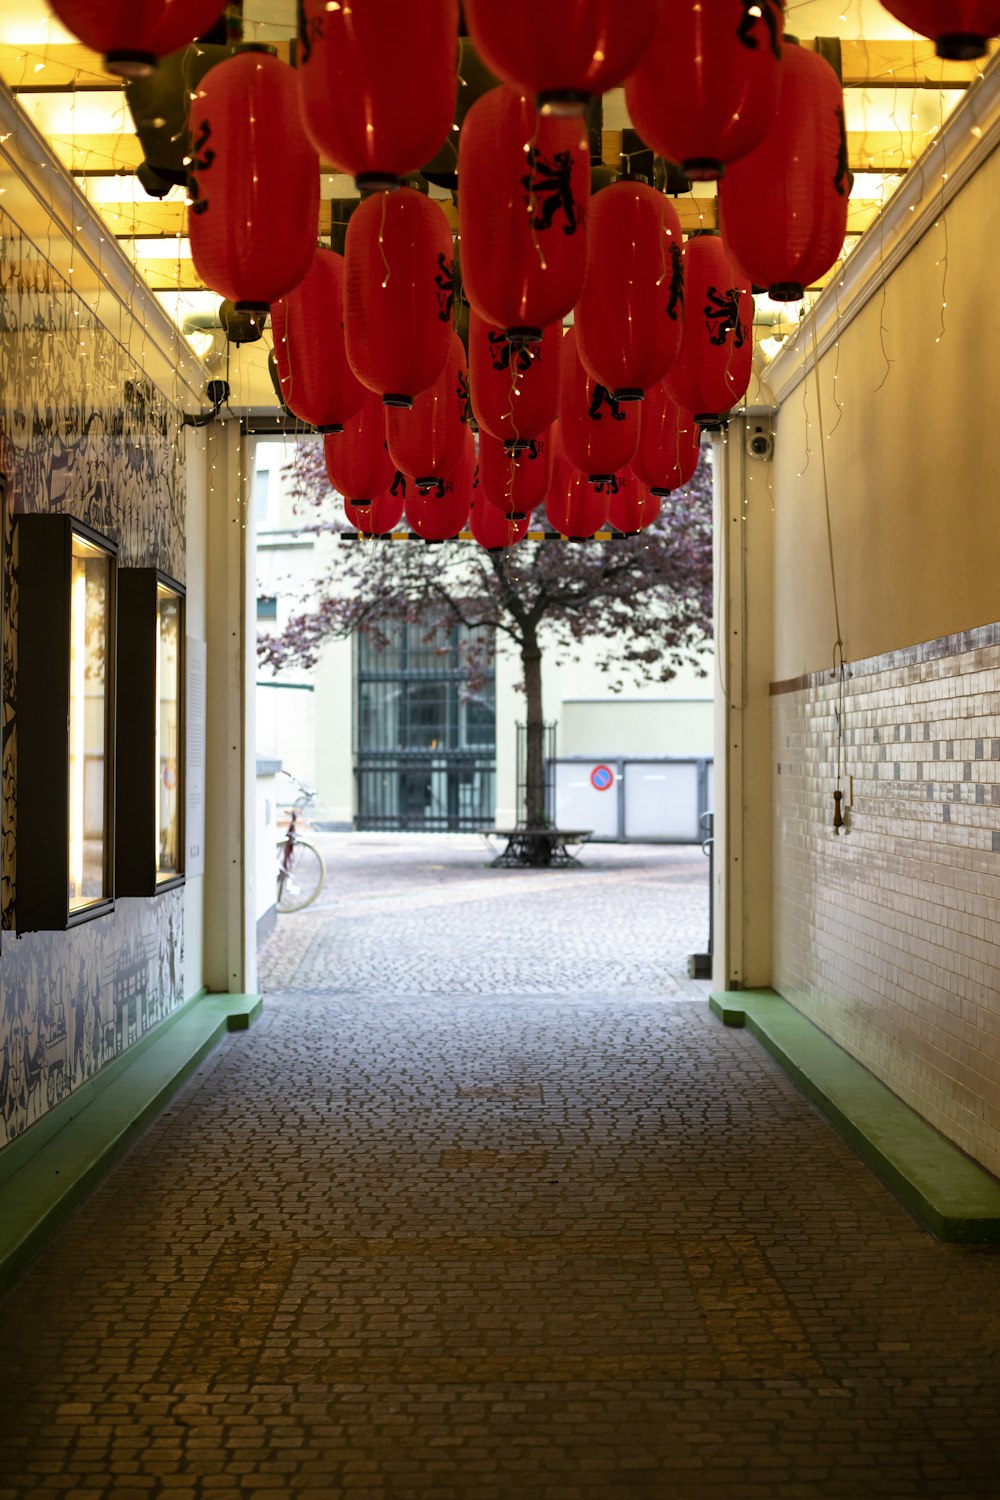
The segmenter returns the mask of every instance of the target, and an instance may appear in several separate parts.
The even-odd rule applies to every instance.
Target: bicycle
[[[284,774],[299,788],[299,795],[290,808],[290,821],[286,836],[277,843],[277,909],[279,913],[288,913],[303,909],[314,901],[323,887],[325,876],[325,865],[321,854],[313,845],[299,836],[297,824],[300,813],[316,801],[316,790],[307,787],[287,770]]]

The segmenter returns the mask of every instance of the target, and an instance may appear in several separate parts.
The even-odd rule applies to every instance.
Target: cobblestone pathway
[[[885,1496],[977,1500],[1000,1495],[1000,1254],[939,1244],[923,1232],[816,1115],[747,1033],[725,1029],[708,1016],[703,987],[670,973],[684,908],[705,873],[692,857],[615,852],[584,875],[492,875],[441,852],[397,891],[411,849],[373,878],[343,843],[345,875],[333,875],[325,909],[277,931],[266,964],[286,977],[257,1028],[223,1045],[0,1305],[0,1500],[116,1500],[371,1496],[397,1500],[595,1500],[623,1495],[672,1500],[862,1500]],[[539,940],[521,990],[490,994],[490,964],[533,932]],[[406,961],[404,988],[383,986],[379,937]],[[620,961],[594,985],[591,964],[599,948]]]
[[[311,835],[324,853],[328,873],[321,899],[307,910],[280,919],[261,956],[261,983],[265,990],[290,989],[362,995],[482,993],[486,994],[625,993],[657,997],[676,995],[690,953],[706,949],[708,938],[708,861],[697,848],[597,845],[585,849],[579,870],[494,870],[488,867],[489,850],[477,835],[442,838],[371,834]]]

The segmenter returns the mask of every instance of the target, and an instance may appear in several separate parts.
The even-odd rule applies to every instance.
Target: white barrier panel
[[[564,829],[578,830],[591,829],[594,837],[600,839],[617,839],[619,835],[619,807],[620,785],[615,762],[557,761],[555,765],[555,826]]]
[[[629,761],[624,766],[625,823],[624,832],[625,839],[659,839],[682,842],[699,842],[705,835],[699,825],[698,764],[690,762],[677,763]]]

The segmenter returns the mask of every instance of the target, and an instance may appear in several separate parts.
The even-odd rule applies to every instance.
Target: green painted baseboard
[[[247,1029],[261,1012],[263,1001],[259,995],[207,994],[202,991],[161,1023],[0,1152],[0,1293],[14,1280],[27,1261],[138,1136],[227,1032]]]
[[[959,1243],[1000,1242],[1000,1182],[964,1154],[776,992],[768,989],[711,994],[710,1007],[726,1026],[747,1026],[867,1163],[940,1239]]]

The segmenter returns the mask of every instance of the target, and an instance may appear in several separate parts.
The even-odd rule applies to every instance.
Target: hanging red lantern
[[[355,530],[366,536],[385,536],[395,530],[403,516],[404,502],[402,494],[389,490],[365,503],[354,503],[345,499],[343,503],[345,516]]]
[[[191,100],[189,114],[189,234],[192,258],[202,282],[235,304],[237,311],[263,311],[303,280],[314,258],[319,208],[319,161],[299,121],[294,70],[265,47],[247,46],[210,69]]]
[[[653,496],[665,496],[684,485],[693,477],[700,458],[700,427],[691,414],[679,406],[671,396],[666,382],[662,382],[648,392],[641,412],[639,441],[636,453],[631,463],[631,470],[642,485],[648,486]]]
[[[537,98],[539,106],[581,113],[589,99],[614,87],[629,74],[651,39],[659,17],[661,0],[631,0],[627,6],[616,0],[504,0],[465,0],[464,13],[472,37],[487,64],[507,83]]]
[[[564,333],[561,354],[560,429],[562,443],[568,460],[593,482],[607,479],[630,463],[636,451],[639,432],[639,406],[633,402],[620,402],[600,383],[592,379],[579,358],[575,327]]]
[[[684,320],[683,237],[679,216],[666,197],[644,183],[624,179],[598,192],[592,204],[590,223],[590,258],[587,277],[574,317],[578,353],[589,374],[621,401],[636,401],[669,371],[679,352]]]
[[[552,455],[552,478],[545,502],[545,511],[550,524],[564,536],[575,540],[590,537],[606,523],[608,498],[606,484],[597,489],[569,460],[564,447],[560,422],[555,422],[549,433]]]
[[[558,322],[543,329],[540,342],[532,344],[510,344],[502,329],[488,322],[473,308],[470,313],[469,332],[469,369],[471,405],[480,430],[508,443],[524,443],[544,432],[558,415],[558,404],[562,327]]]
[[[479,473],[480,489],[487,501],[509,518],[528,516],[545,501],[551,483],[553,467],[552,445],[548,431],[531,440],[528,448],[515,452],[511,451],[498,439],[483,430],[479,433]]]
[[[458,45],[458,0],[379,0],[379,4],[329,4],[327,0],[299,0],[298,74],[303,120],[316,148],[341,171],[353,173],[360,189],[396,187],[404,174],[417,170],[435,155],[451,130],[456,100]]]
[[[466,526],[472,501],[476,462],[475,447],[471,432],[468,431],[462,457],[456,469],[448,476],[429,487],[408,485],[405,512],[410,528],[427,541],[442,541],[457,537]]]
[[[882,0],[883,7],[906,26],[921,35],[934,40],[938,57],[948,60],[967,61],[986,55],[988,39],[1000,34],[1000,3],[996,0]]]
[[[382,395],[385,406],[410,407],[414,396],[432,384],[443,370],[451,346],[454,281],[451,229],[440,205],[413,189],[403,187],[391,193],[375,194],[362,201],[349,220],[345,240],[346,292],[345,336],[348,359],[359,381]]]
[[[361,405],[368,391],[355,377],[347,361],[343,328],[344,258],[330,250],[318,248],[305,278],[287,295],[272,306],[272,330],[283,404],[296,416],[321,432],[338,432]]]
[[[327,435],[324,439],[324,452],[327,472],[331,485],[343,496],[354,501],[369,500],[389,489],[394,483],[396,468],[387,451],[385,436],[385,414],[377,394],[367,393],[360,408],[345,424],[342,433]]]
[[[468,387],[465,352],[458,334],[452,333],[448,359],[442,372],[430,386],[416,395],[411,409],[389,408],[386,413],[386,435],[389,454],[397,468],[414,479],[418,486],[434,483],[454,470],[462,457],[468,432],[466,418]]]
[[[685,250],[685,298],[684,331],[679,358],[665,379],[667,392],[676,403],[693,414],[695,421],[705,426],[717,426],[725,413],[746,393],[752,370],[753,338],[753,301],[748,285],[740,283],[721,237],[714,231],[702,231],[688,238]]]
[[[182,48],[212,28],[219,16],[220,0],[127,0],[50,0],[51,9],[62,24],[88,48],[103,55],[105,67],[109,73],[131,80],[148,77],[161,58]]]
[[[770,130],[752,153],[733,164],[720,186],[719,203],[727,243],[745,272],[775,300],[801,300],[806,289],[829,270],[842,253],[846,231],[851,178],[848,163],[843,91],[834,69],[822,56],[786,38],[782,50],[782,80],[779,106]]]
[[[546,326],[558,322],[574,307],[582,289],[587,266],[590,165],[589,141],[583,121],[536,114],[533,103],[510,88],[490,89],[468,112],[459,140],[459,215],[464,289],[474,309],[516,343],[538,343]]]
[[[615,529],[627,535],[635,535],[652,525],[659,517],[661,510],[661,499],[653,494],[639,482],[632,471],[625,471],[615,477],[609,488],[608,505],[608,519]]]
[[[469,520],[470,529],[476,541],[488,551],[499,551],[514,546],[524,538],[529,526],[529,518],[526,514],[511,518],[486,499],[481,485],[474,490]]]
[[[695,182],[722,178],[726,165],[747,154],[761,141],[771,125],[778,103],[784,14],[782,0],[760,0],[752,7],[743,0],[716,0],[710,7],[697,0],[664,0],[660,22],[650,44],[624,86],[628,115],[643,141],[668,160],[678,163],[686,176]]]

